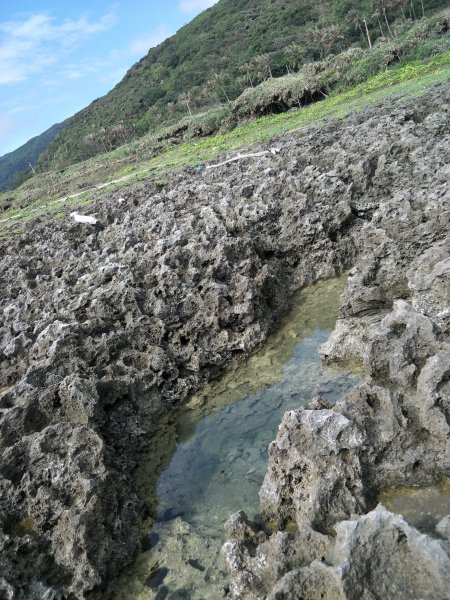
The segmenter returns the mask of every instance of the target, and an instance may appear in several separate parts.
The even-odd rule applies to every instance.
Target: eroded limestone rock
[[[2,589],[19,599],[108,597],[120,569],[132,559],[137,547],[139,524],[145,509],[129,489],[130,476],[151,432],[173,405],[183,401],[206,380],[219,375],[232,358],[244,357],[267,336],[295,289],[354,267],[342,303],[342,320],[325,353],[330,361],[342,358],[363,364],[372,379],[343,405],[325,409],[322,425],[319,409],[301,417],[301,434],[312,442],[303,459],[304,478],[312,483],[311,496],[296,490],[288,504],[278,509],[280,523],[290,518],[312,531],[317,523],[324,535],[332,522],[366,510],[384,483],[430,481],[446,465],[448,410],[448,263],[449,157],[448,93],[443,86],[424,97],[376,106],[350,118],[282,138],[279,152],[209,170],[174,174],[164,186],[144,182],[121,191],[120,204],[113,193],[98,200],[92,210],[104,216],[96,229],[67,219],[35,225],[1,244],[1,305],[0,352],[2,363],[0,386],[0,529]],[[276,565],[260,581],[284,577],[280,562],[286,551],[291,571],[297,569],[288,532],[279,532]],[[313,437],[320,439],[319,463],[330,459],[330,481],[313,482]],[[290,485],[287,469],[279,489],[281,499]],[[276,502],[267,502],[268,512],[277,513]],[[322,499],[331,511],[319,510]]]
[[[224,547],[230,578],[230,595],[234,598],[416,598],[445,598],[449,588],[448,570],[449,544],[421,533],[381,507],[375,508],[380,490],[393,485],[425,485],[436,481],[450,469],[450,414],[449,273],[450,237],[448,231],[450,193],[443,161],[450,158],[448,110],[440,111],[443,127],[433,127],[439,117],[414,112],[400,128],[398,141],[390,145],[386,138],[376,140],[366,160],[352,166],[353,214],[364,218],[360,229],[352,230],[358,257],[341,300],[341,316],[329,341],[320,350],[325,363],[354,368],[366,373],[366,381],[332,408],[316,400],[307,408],[286,413],[269,451],[269,465],[260,496],[261,515],[279,525],[267,540],[249,552],[245,540],[232,538]],[[327,539],[322,558],[313,550],[309,556],[291,554],[296,546],[295,533],[289,545],[273,559],[264,554],[287,522],[323,535]],[[442,135],[444,155],[430,174],[425,168],[432,141],[417,144],[424,129],[434,137],[438,130]],[[441,521],[439,532],[445,539],[446,521]],[[406,184],[406,176],[417,182],[417,187]]]

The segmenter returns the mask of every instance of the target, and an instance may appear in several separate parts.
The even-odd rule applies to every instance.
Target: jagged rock
[[[230,578],[230,586],[229,593],[232,598],[243,598],[250,599],[264,597],[277,581],[282,581],[285,576],[297,567],[307,565],[316,560],[324,560],[329,557],[332,546],[330,538],[305,525],[297,528],[295,532],[276,531],[269,537],[264,533],[265,540],[256,547],[246,538],[238,539],[234,537],[224,544],[222,551]]]
[[[279,580],[272,591],[267,595],[267,600],[296,600],[300,598],[308,598],[308,600],[347,600],[341,581],[339,570],[331,568],[319,561],[313,561],[311,565],[302,569],[290,571]]]
[[[289,572],[281,578],[267,597],[271,600],[285,600],[297,598],[320,599],[320,598],[350,600],[384,598],[396,598],[403,599],[416,598],[443,599],[447,597],[450,581],[448,552],[442,543],[419,533],[400,518],[391,514],[381,506],[356,521],[344,521],[336,526],[336,537],[333,554],[327,562],[315,560],[309,566]]]
[[[277,520],[281,526],[291,520],[298,525],[312,524],[318,529],[325,529],[334,522],[364,510],[365,505],[361,482],[361,469],[359,455],[366,438],[354,423],[341,414],[328,409],[316,410],[290,411],[284,415],[276,440],[269,446],[269,462],[267,471],[260,493],[260,507],[263,517],[268,520]]]
[[[336,540],[331,565],[340,570],[346,597],[355,600],[362,597],[373,598],[416,598],[443,599],[447,597],[450,586],[450,559],[447,547],[442,542],[420,533],[399,517],[394,515],[379,505],[375,510],[356,520],[342,522],[336,526]]]
[[[343,120],[283,137],[279,153],[230,163],[215,169],[175,174],[164,188],[146,181],[121,191],[122,203],[105,194],[91,209],[102,215],[102,226],[81,231],[71,219],[36,223],[12,239],[1,239],[0,432],[0,521],[1,537],[0,571],[18,599],[108,597],[120,569],[133,558],[144,508],[129,489],[131,474],[160,418],[207,380],[219,375],[232,358],[244,357],[263,341],[287,305],[290,292],[353,267],[342,301],[342,319],[324,354],[330,362],[342,359],[363,365],[371,379],[342,405],[323,409],[305,411],[298,422],[306,454],[293,444],[309,482],[312,503],[296,488],[285,508],[267,501],[267,512],[312,531],[312,521],[324,531],[337,520],[368,509],[379,489],[388,483],[431,481],[446,466],[449,401],[448,364],[448,277],[449,157],[448,91],[442,86],[431,94],[392,105],[389,101]],[[258,544],[268,556],[268,573],[253,578],[251,560],[243,577],[263,585],[309,564],[295,544],[296,534],[281,532]],[[270,481],[270,489],[287,498],[290,474],[286,470],[282,482]],[[322,472],[313,464],[315,438]],[[287,445],[283,450],[289,469],[295,469]],[[330,483],[322,479],[330,460]],[[322,558],[313,552],[310,561]]]
[[[15,593],[13,588],[12,587],[7,581],[4,577],[0,578],[0,597],[5,600],[14,600]]]
[[[359,191],[351,203],[353,216],[364,217],[364,222],[350,233],[359,256],[349,275],[347,286],[341,298],[341,316],[329,341],[320,349],[323,362],[356,369],[366,374],[366,381],[333,407],[323,405],[316,399],[307,408],[285,414],[276,437],[269,450],[269,465],[260,494],[261,513],[282,528],[287,521],[323,533],[327,540],[322,558],[313,552],[310,557],[293,554],[295,539],[273,559],[263,553],[278,535],[277,530],[247,556],[245,537],[235,549],[233,537],[224,547],[230,576],[230,595],[235,598],[388,598],[445,598],[449,588],[448,570],[449,546],[419,532],[381,507],[371,512],[381,490],[392,485],[427,485],[449,471],[450,433],[449,255],[450,251],[448,187],[442,183],[449,152],[449,119],[446,111],[444,136],[447,146],[430,179],[425,167],[432,142],[417,146],[422,126],[435,139],[434,117],[422,115],[400,133],[397,145],[378,138],[367,161],[351,166],[353,192]],[[420,184],[416,188],[399,182],[408,175]],[[446,538],[446,520],[442,521],[438,533]],[[241,556],[241,566],[231,569],[235,556]],[[264,570],[257,557],[266,556]]]
[[[236,539],[244,541],[252,545],[256,545],[264,541],[267,537],[258,525],[258,524],[248,519],[247,515],[242,511],[231,515],[224,525],[224,528],[227,535]]]
[[[438,522],[436,526],[436,530],[440,536],[450,541],[450,515],[447,515],[447,516],[443,518]]]

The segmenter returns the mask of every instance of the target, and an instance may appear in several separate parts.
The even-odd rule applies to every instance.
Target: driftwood
[[[92,216],[82,215],[81,215],[76,212],[74,212],[70,213],[70,215],[74,220],[76,222],[81,223],[85,223],[95,225],[98,221],[98,219]]]
[[[206,166],[206,169],[210,169],[219,167],[230,163],[239,160],[249,158],[255,158],[263,156],[269,154],[277,154],[280,150],[276,148],[271,148],[271,149],[255,153],[243,154],[239,154],[232,158],[217,164],[211,165]]]

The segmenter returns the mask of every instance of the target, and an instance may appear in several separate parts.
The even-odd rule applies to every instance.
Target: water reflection
[[[222,586],[226,583],[220,552],[223,541],[223,523],[231,513],[243,509],[253,518],[258,510],[258,493],[267,466],[267,447],[275,434],[284,411],[297,408],[319,393],[334,402],[356,384],[357,376],[322,368],[318,354],[319,347],[328,337],[338,316],[339,296],[345,282],[344,278],[331,281],[319,284],[299,294],[294,300],[292,309],[275,335],[270,337],[263,349],[239,366],[233,366],[220,381],[207,386],[176,414],[166,418],[158,435],[154,437],[148,458],[138,471],[137,478],[140,494],[157,507],[156,522],[148,535],[148,551],[142,554],[135,565],[124,576],[115,600],[135,600],[172,598],[220,599]]]

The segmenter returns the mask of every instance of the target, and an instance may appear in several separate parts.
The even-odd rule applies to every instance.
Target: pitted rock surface
[[[448,271],[448,165],[450,161],[449,91],[442,85],[426,96],[367,109],[363,113],[280,139],[281,152],[198,172],[186,169],[163,186],[147,182],[126,189],[122,204],[114,194],[97,202],[89,212],[98,213],[99,225],[91,226],[64,219],[51,223],[33,222],[17,238],[1,241],[2,294],[0,428],[0,592],[13,599],[108,598],[119,570],[133,559],[139,540],[139,525],[148,508],[130,490],[131,473],[161,415],[185,399],[206,380],[219,375],[232,358],[244,357],[267,337],[294,290],[354,266],[343,301],[341,322],[323,354],[327,359],[364,365],[370,380],[338,407],[314,408],[295,417],[292,436],[287,422],[282,458],[287,460],[281,480],[272,469],[278,450],[272,446],[265,509],[283,525],[287,518],[296,521],[307,549],[280,530],[267,540],[253,530],[253,544],[269,544],[272,558],[262,576],[236,557],[231,586],[234,594],[269,594],[295,568],[313,569],[313,561],[332,553],[328,528],[337,522],[368,510],[376,492],[386,482],[432,480],[448,465]],[[338,590],[344,585],[338,575],[331,576],[325,566],[314,570],[314,578]],[[289,455],[300,439],[309,445],[298,470]],[[320,471],[330,461],[330,482],[320,481]],[[321,434],[320,457],[314,462],[314,441]],[[247,540],[229,542],[247,550]],[[293,488],[288,505],[282,504],[289,488]],[[234,577],[246,580],[246,585],[233,585]]]
[[[334,549],[327,557],[314,560],[307,566],[290,570],[280,578],[272,591],[267,596],[267,600],[294,600],[300,598],[315,600],[345,600],[349,598],[397,598],[404,600],[412,598],[443,599],[447,597],[450,582],[448,549],[442,541],[420,534],[399,517],[393,515],[381,506],[357,520],[343,521],[335,528],[337,532]]]
[[[269,465],[260,493],[260,513],[275,528],[259,546],[233,532],[223,550],[230,577],[230,597],[247,599],[330,598],[447,598],[449,586],[449,550],[444,519],[437,530],[442,540],[416,530],[380,506],[374,510],[379,492],[392,485],[425,485],[438,480],[450,470],[450,345],[449,340],[450,278],[450,190],[447,165],[450,159],[449,119],[447,110],[441,121],[433,111],[418,120],[416,111],[407,112],[396,143],[387,148],[380,123],[376,142],[364,165],[355,166],[354,173],[369,172],[370,185],[364,188],[357,205],[366,217],[360,229],[351,234],[358,256],[341,299],[341,316],[329,341],[321,347],[321,357],[326,363],[361,369],[366,374],[365,382],[332,407],[319,397],[305,408],[285,414],[276,438],[269,448]],[[416,145],[423,127],[429,127],[443,137],[437,144],[444,154],[427,174],[430,140],[424,136],[422,145]],[[305,531],[324,538],[319,552],[316,543],[304,544]],[[291,536],[283,551],[279,547],[279,535]],[[283,532],[287,524],[291,533]]]

